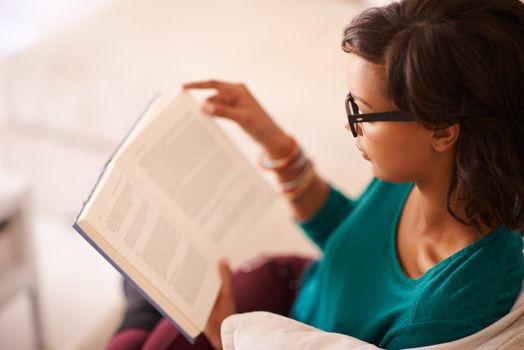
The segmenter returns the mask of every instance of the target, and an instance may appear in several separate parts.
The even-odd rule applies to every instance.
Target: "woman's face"
[[[432,139],[433,131],[424,127],[418,122],[363,122],[358,124],[358,134],[356,143],[364,158],[371,163],[373,174],[377,177],[385,181],[400,183],[421,180],[430,170],[435,155],[432,148]],[[381,66],[373,64],[354,54],[348,54],[348,87],[361,113],[371,113],[397,110],[393,103],[385,97],[383,71]]]

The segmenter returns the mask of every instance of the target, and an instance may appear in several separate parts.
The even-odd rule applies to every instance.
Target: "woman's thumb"
[[[227,261],[222,259],[219,263],[219,271],[222,282],[222,284],[221,293],[226,294],[231,294],[232,292],[232,272],[230,267]]]

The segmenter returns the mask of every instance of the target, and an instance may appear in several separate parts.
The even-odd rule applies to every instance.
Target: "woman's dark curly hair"
[[[458,123],[461,127],[456,150],[456,159],[451,183],[447,196],[447,210],[459,221],[479,228],[482,222],[491,227],[502,225],[524,233],[524,5],[518,0],[404,0],[364,11],[345,28],[342,48],[384,68],[386,94],[400,110],[415,116],[426,127],[436,129]],[[454,200],[464,201],[465,206],[463,215],[455,214],[450,204]]]

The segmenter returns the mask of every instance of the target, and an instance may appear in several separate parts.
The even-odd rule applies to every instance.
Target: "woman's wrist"
[[[281,131],[277,133],[273,134],[271,138],[266,142],[262,143],[263,150],[268,159],[280,159],[286,157],[290,152],[295,144],[294,139],[290,136]]]
[[[281,186],[282,193],[289,201],[293,209],[295,218],[300,221],[306,220],[311,217],[321,208],[327,197],[329,192],[329,187],[327,183],[321,179],[311,165],[311,163],[293,138],[285,133],[279,128],[277,133],[273,130],[271,135],[270,142],[261,142],[263,149],[262,157],[265,157],[264,162],[267,167],[261,166],[267,170],[273,170]]]

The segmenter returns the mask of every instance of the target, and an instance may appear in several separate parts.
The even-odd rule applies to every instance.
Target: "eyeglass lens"
[[[351,95],[349,95],[347,101],[347,106],[348,110],[351,115],[357,115],[359,114],[359,110],[358,106],[353,99]],[[354,137],[358,136],[357,135],[357,130],[358,126],[357,125],[357,121],[353,118],[349,118],[349,116],[348,116],[350,127]]]

